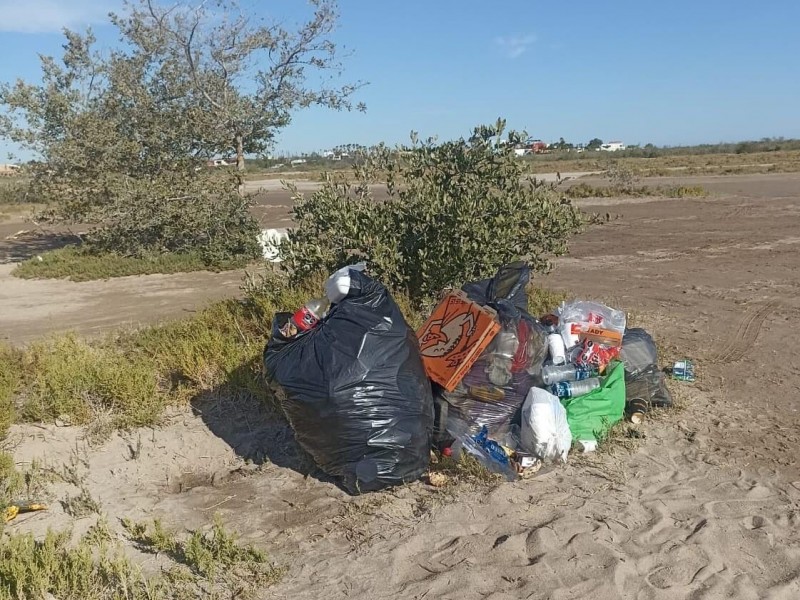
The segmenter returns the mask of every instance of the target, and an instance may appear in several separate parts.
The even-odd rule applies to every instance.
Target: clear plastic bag
[[[447,425],[448,431],[456,441],[452,444],[453,457],[458,460],[461,456],[462,451],[474,457],[491,472],[498,473],[505,477],[509,482],[517,479],[517,472],[506,452],[500,446],[501,442],[506,441],[510,436],[510,431],[501,440],[489,438],[488,426],[483,425],[476,433],[474,425],[457,418],[450,418]],[[514,450],[517,444],[513,442]]]
[[[666,378],[656,365],[651,365],[633,375],[626,374],[626,402],[630,405],[638,400],[643,401],[646,408],[661,407],[668,407],[673,405],[673,399],[666,385]]]
[[[502,330],[474,364],[453,392],[442,392],[442,398],[449,404],[449,414],[478,426],[487,425],[492,435],[498,436],[506,432],[519,411],[530,388],[540,381],[541,368],[547,355],[546,330],[537,322],[527,315],[503,324]]]
[[[634,404],[640,408],[663,407],[671,406],[673,401],[670,393],[666,386],[665,377],[658,367],[657,347],[652,337],[646,330],[639,328],[626,329],[620,354],[620,358],[624,365],[626,384],[626,400],[629,405]]]
[[[578,301],[564,302],[558,309],[559,323],[559,329],[567,349],[572,348],[579,342],[579,335],[574,326],[579,330],[585,330],[591,327],[597,327],[605,330],[609,330],[623,336],[626,328],[626,316],[624,312],[593,301]]]
[[[530,268],[524,263],[520,262],[501,267],[493,278],[463,285],[462,289],[473,302],[493,308],[497,312],[502,329],[471,368],[453,392],[443,392],[440,397],[447,402],[448,418],[460,419],[470,424],[474,434],[483,424],[488,427],[490,435],[496,438],[506,434],[518,414],[530,388],[540,382],[541,370],[548,353],[547,332],[541,324],[527,313],[527,294],[525,288],[530,278]]]

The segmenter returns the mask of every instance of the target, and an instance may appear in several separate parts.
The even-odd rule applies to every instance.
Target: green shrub
[[[238,174],[222,173],[185,175],[178,172],[170,173],[146,180],[127,179],[116,187],[110,187],[113,205],[102,209],[102,226],[90,232],[85,238],[89,249],[99,253],[116,253],[124,256],[143,257],[153,253],[198,253],[205,264],[216,264],[238,258],[253,259],[260,255],[257,237],[259,230],[258,224],[249,211],[252,198],[238,194]]]
[[[124,547],[102,517],[74,544],[70,543],[71,531],[54,532],[49,530],[41,541],[29,533],[11,533],[0,538],[0,600],[34,599],[54,597],[63,600],[158,600],[200,598],[252,598],[281,579],[286,569],[274,565],[263,552],[249,545],[243,545],[216,520],[209,535],[193,532],[188,541],[181,541],[158,524],[154,533],[149,535],[147,524],[136,524],[126,520],[124,524],[131,538],[144,550],[158,551],[165,555],[164,566],[160,573],[148,576],[126,556]]]
[[[0,440],[6,435],[9,425],[14,422],[15,413],[14,394],[19,384],[21,363],[20,365],[20,353],[9,347],[0,343]]]
[[[225,270],[245,267],[252,257],[212,260],[198,252],[176,253],[146,253],[139,257],[124,256],[114,253],[103,253],[86,246],[79,247],[68,246],[63,248],[42,253],[39,257],[29,259],[21,263],[12,271],[12,275],[24,279],[47,278],[67,278],[73,281],[87,281],[115,277],[161,273],[182,273],[203,270]]]
[[[681,185],[679,186],[675,186],[660,188],[658,188],[661,193],[669,198],[701,197],[705,197],[708,196],[708,191],[700,185]]]
[[[5,205],[11,205],[20,204],[31,201],[31,197],[29,193],[29,180],[16,177],[4,177],[0,176],[0,204]]]
[[[505,123],[501,120],[494,126],[478,127],[469,139],[438,144],[431,140],[420,142],[412,135],[412,145],[392,151],[382,146],[367,155],[365,161],[355,169],[355,184],[340,177],[328,176],[320,190],[305,198],[294,187],[289,186],[297,198],[293,211],[295,226],[281,247],[284,260],[282,267],[291,273],[293,281],[301,281],[318,271],[329,272],[356,260],[366,260],[374,276],[395,290],[405,290],[417,307],[446,288],[493,275],[499,266],[519,258],[528,261],[536,272],[549,269],[549,257],[565,253],[569,237],[582,227],[581,212],[551,186],[524,178],[524,164],[514,156],[513,145],[521,138],[511,131],[506,144],[499,144]],[[369,189],[379,173],[384,176],[388,201],[377,203]]]

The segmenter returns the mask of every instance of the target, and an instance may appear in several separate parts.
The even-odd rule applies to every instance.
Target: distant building
[[[546,152],[549,145],[541,140],[529,140],[524,144],[518,145],[514,150],[515,155],[520,157],[529,154],[542,154]]]
[[[231,166],[235,164],[235,161],[227,160],[223,158],[219,158],[217,159],[212,159],[207,161],[206,164],[207,167],[216,167]]]
[[[6,176],[15,175],[21,172],[21,166],[14,164],[0,164],[0,176]]]
[[[605,143],[600,146],[600,150],[605,151],[613,152],[614,151],[621,151],[627,149],[624,143],[620,141],[613,141],[611,142]]]

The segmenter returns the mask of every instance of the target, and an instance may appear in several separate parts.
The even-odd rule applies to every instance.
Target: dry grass
[[[698,198],[708,197],[708,191],[701,186],[694,185],[666,186],[635,186],[625,187],[617,185],[594,186],[586,183],[579,183],[564,189],[564,194],[568,197],[574,199],[624,197],[650,197],[685,198],[689,197]]]
[[[623,164],[640,177],[759,173],[788,172],[800,172],[800,150],[785,150],[772,152],[758,152],[738,154],[732,153],[685,154],[660,156],[653,158],[632,157],[602,152],[587,152],[580,154],[554,154],[533,156],[527,159],[529,172],[533,174],[557,172],[605,171],[610,161]]]

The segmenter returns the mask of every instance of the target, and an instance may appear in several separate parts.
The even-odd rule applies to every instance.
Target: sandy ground
[[[116,278],[112,281],[71,282],[64,280],[22,280],[10,275],[14,264],[0,265],[0,341],[24,344],[52,332],[75,331],[83,335],[97,335],[121,326],[135,327],[168,319],[186,316],[211,301],[237,295],[242,281],[242,271],[234,271],[222,273],[200,272],[172,275],[153,275]]]
[[[692,356],[700,367],[697,383],[671,385],[684,410],[642,425],[637,448],[584,459],[573,456],[569,464],[528,481],[501,485],[492,491],[464,489],[442,494],[419,482],[396,490],[351,499],[332,483],[309,472],[283,422],[265,409],[222,398],[199,399],[190,410],[174,413],[160,429],[117,434],[102,444],[89,446],[82,431],[67,426],[14,426],[9,441],[21,466],[36,457],[54,466],[73,460],[85,474],[87,487],[114,523],[118,517],[158,517],[178,529],[207,526],[214,514],[290,568],[282,584],[263,592],[263,598],[543,599],[800,599],[800,466],[796,461],[800,425],[800,357],[793,351],[799,334],[800,175],[691,178],[714,191],[709,199],[606,201],[586,208],[610,215],[611,222],[579,236],[541,285],[604,301],[627,310],[634,321],[652,331],[667,358]],[[39,533],[73,523],[56,502],[49,511],[20,517],[12,527]],[[78,491],[64,484],[51,490],[57,500]],[[90,516],[73,524],[79,533],[95,520]],[[154,557],[141,557],[145,568],[155,568]]]

